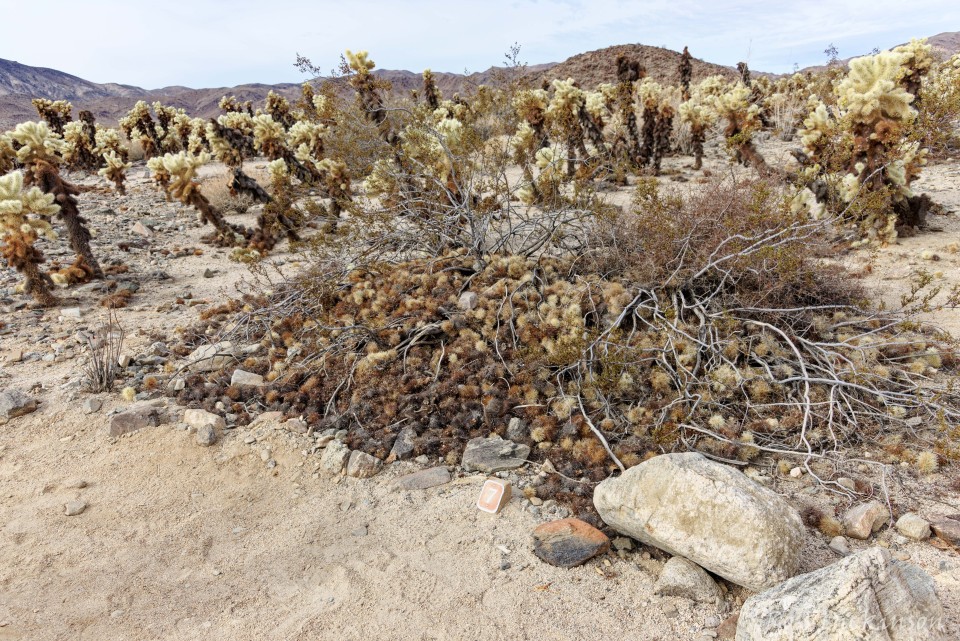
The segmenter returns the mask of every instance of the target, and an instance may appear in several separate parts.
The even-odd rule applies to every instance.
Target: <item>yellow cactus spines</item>
[[[95,134],[95,140],[96,144],[95,151],[98,155],[103,156],[108,152],[112,152],[126,161],[127,150],[121,139],[120,134],[116,129],[108,128],[97,126]]]
[[[893,48],[893,53],[902,55],[901,64],[900,82],[906,91],[919,98],[923,79],[931,70],[935,61],[932,52],[932,46],[927,43],[926,39],[913,39],[907,44]]]
[[[348,49],[345,54],[349,68],[355,73],[361,76],[369,75],[370,71],[375,68],[375,62],[369,59],[369,52],[364,50],[355,53]]]
[[[279,149],[285,146],[286,132],[281,124],[273,120],[271,116],[267,114],[263,114],[253,118],[253,134],[256,147],[260,151],[266,156],[272,158],[278,157],[279,153]]]
[[[898,84],[904,55],[891,52],[882,52],[875,55],[852,59],[849,64],[849,73],[837,87],[839,97],[838,104],[853,118],[863,123],[875,123],[884,118],[902,122],[910,122],[916,115],[916,111],[911,107],[914,97]]]
[[[692,148],[694,153],[694,169],[701,169],[704,150],[703,145],[706,138],[706,130],[716,122],[717,116],[716,112],[707,105],[700,102],[701,98],[699,94],[679,105],[678,112],[681,122],[687,123],[690,127]]]
[[[290,175],[285,162],[281,158],[270,162],[267,166],[272,181],[285,180]]]
[[[11,137],[5,133],[0,133],[0,174],[4,174],[12,170],[16,159],[16,151],[13,146]]]
[[[38,234],[54,237],[54,233],[48,219],[60,211],[53,194],[46,194],[36,187],[24,188],[25,181],[22,172],[16,171],[0,177],[0,249],[9,266],[25,275],[24,291],[31,293],[39,304],[46,306],[54,304],[55,300],[49,289],[50,281],[39,269],[39,265],[44,260],[41,252],[33,246]]]
[[[60,100],[52,101],[48,99],[32,99],[32,104],[36,109],[41,119],[47,122],[53,130],[59,136],[63,136],[66,125],[71,122],[71,118],[72,104],[64,100]]]
[[[816,160],[819,156],[825,143],[829,141],[835,135],[838,124],[831,114],[827,106],[819,100],[817,105],[803,121],[803,128],[798,132],[805,152]]]
[[[17,125],[13,131],[8,133],[10,138],[21,146],[16,155],[18,161],[25,165],[40,161],[45,161],[54,165],[59,164],[61,159],[60,154],[64,151],[66,144],[63,140],[55,135],[46,122],[25,122]]]
[[[109,150],[104,153],[102,157],[106,165],[98,171],[98,174],[114,182],[117,190],[121,195],[126,193],[124,184],[125,178],[125,171],[130,168],[132,164],[124,161],[124,159],[113,150]]]
[[[299,155],[304,153],[318,159],[322,158],[324,154],[324,150],[323,137],[327,130],[325,125],[318,123],[306,121],[297,121],[287,132],[287,143],[289,147],[298,150],[298,158],[303,162]],[[301,146],[305,148],[303,152],[300,151]]]
[[[170,182],[168,189],[173,197],[184,202],[188,200],[190,196],[199,186],[195,181],[199,168],[210,161],[210,154],[204,153],[195,156],[182,152],[174,154],[166,154],[158,159],[170,177]]]

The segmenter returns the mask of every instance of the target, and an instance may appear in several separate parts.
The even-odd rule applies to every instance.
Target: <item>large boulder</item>
[[[594,503],[602,519],[617,531],[677,556],[682,556],[709,571],[739,585],[758,591],[774,586],[797,573],[805,530],[798,512],[775,493],[761,486],[733,468],[711,461],[697,453],[678,453],[658,456],[627,470],[621,476],[602,481],[594,491]]]
[[[946,626],[944,610],[934,590],[933,580],[917,566],[893,559],[886,549],[874,547],[845,558],[822,569],[793,578],[772,589],[748,599],[741,608],[735,641],[849,641],[911,641],[917,639],[928,641],[946,640]]]

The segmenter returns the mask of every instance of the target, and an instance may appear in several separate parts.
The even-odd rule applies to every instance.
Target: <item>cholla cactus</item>
[[[424,98],[428,106],[433,110],[440,107],[441,96],[436,84],[433,73],[430,69],[425,69],[423,73],[423,92]]]
[[[642,115],[643,123],[641,131],[642,141],[638,158],[640,166],[647,166],[653,158],[655,145],[655,130],[657,118],[657,112],[662,100],[662,86],[647,77],[639,84],[638,95],[643,110]]]
[[[724,132],[728,147],[734,151],[736,160],[753,166],[762,174],[768,174],[771,170],[752,142],[752,134],[761,127],[758,105],[749,103],[751,91],[745,84],[738,83],[727,91],[713,98],[713,107],[718,116],[726,120]]]
[[[195,156],[180,152],[176,154],[168,154],[148,160],[147,166],[155,175],[155,181],[163,186],[169,195],[186,205],[193,207],[198,211],[201,222],[209,223],[216,229],[219,241],[227,245],[237,245],[245,241],[250,235],[248,230],[228,223],[222,215],[201,192],[199,184],[195,179],[200,167],[210,161],[210,154],[202,153]],[[163,177],[157,180],[158,175]]]
[[[96,153],[95,125],[81,121],[75,121],[67,124],[64,128],[64,140],[66,144],[63,150],[63,160],[70,167],[91,171],[100,167],[101,163],[100,157]],[[82,112],[87,114],[90,112]]]
[[[907,92],[915,96],[914,106],[919,103],[923,78],[931,71],[934,61],[932,53],[932,48],[925,39],[912,39],[908,44],[899,46],[893,49],[893,53],[898,54],[902,56],[900,63],[901,67],[900,83]]]
[[[694,170],[702,169],[702,160],[704,152],[704,144],[706,137],[706,130],[716,122],[716,113],[708,106],[698,101],[702,99],[698,96],[680,104],[679,109],[679,114],[681,121],[687,123],[690,127],[692,148],[694,153]]]
[[[683,101],[689,100],[691,96],[690,91],[690,85],[692,77],[692,57],[689,52],[687,46],[685,46],[681,55],[678,67],[679,82]]]
[[[25,275],[24,291],[33,295],[38,304],[45,306],[53,305],[56,301],[49,288],[50,280],[40,271],[39,266],[44,260],[42,253],[33,246],[40,232],[49,237],[55,236],[48,219],[60,211],[52,194],[46,194],[36,187],[24,190],[24,175],[19,171],[0,176],[0,239],[2,243],[0,250],[9,266]]]
[[[533,155],[536,151],[549,145],[549,141],[546,131],[546,111],[548,104],[548,96],[546,91],[541,89],[521,90],[514,96],[512,103],[514,109],[521,120],[528,125],[536,145],[530,150]]]
[[[291,106],[287,99],[271,90],[269,91],[265,101],[265,112],[270,115],[274,121],[280,124],[284,129],[288,130],[294,125],[295,121],[291,112]]]
[[[52,101],[48,99],[37,98],[32,100],[32,104],[36,109],[41,119],[47,122],[51,128],[57,135],[63,137],[66,125],[72,121],[71,114],[72,106],[69,102],[62,100]]]
[[[95,279],[103,278],[103,273],[90,247],[91,235],[85,221],[80,214],[76,197],[80,192],[75,186],[67,182],[60,176],[58,168],[66,142],[55,136],[44,122],[26,122],[18,125],[13,132],[9,132],[10,138],[20,146],[17,152],[18,161],[27,169],[26,179],[29,184],[39,187],[43,192],[53,195],[60,208],[59,214],[67,226],[71,247]]]
[[[285,161],[290,171],[302,182],[310,183],[318,181],[320,177],[312,163],[303,163],[296,156],[296,154],[286,146],[287,134],[282,125],[276,122],[268,114],[261,114],[253,118],[253,135],[255,148],[271,160],[281,159]]]
[[[156,124],[151,115],[148,105],[143,101],[138,101],[128,114],[119,120],[119,127],[131,141],[138,140],[143,148],[146,159],[154,158],[161,152],[162,146]]]
[[[8,134],[4,133],[0,133],[0,175],[7,173],[13,169],[17,157],[16,152],[12,144],[12,140]]]
[[[642,156],[640,134],[637,127],[637,120],[634,108],[634,91],[636,82],[646,77],[646,70],[639,62],[629,59],[622,55],[618,55],[616,61],[618,83],[616,91],[616,99],[619,110],[619,116],[625,130],[625,135],[618,138],[614,143],[614,147],[620,147],[622,156],[631,164],[636,165],[643,164],[641,160]]]
[[[237,100],[235,96],[223,96],[218,103],[219,108],[226,113],[242,113],[252,117],[254,114],[251,100],[242,102]]]
[[[581,114],[585,104],[585,94],[575,83],[573,79],[569,78],[565,81],[553,80],[554,93],[544,113],[551,130],[557,138],[565,141],[567,148],[567,178],[574,176],[579,156],[581,162],[585,161],[589,155],[584,143],[584,134],[581,122]]]
[[[98,174],[112,181],[115,185],[118,192],[122,195],[126,194],[124,182],[125,180],[125,171],[133,166],[132,164],[124,161],[122,157],[112,150],[107,150],[102,158],[106,165],[98,171]]]

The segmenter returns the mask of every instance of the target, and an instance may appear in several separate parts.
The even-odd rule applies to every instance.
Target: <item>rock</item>
[[[663,596],[676,596],[690,599],[699,603],[717,603],[721,598],[721,592],[715,581],[698,565],[682,557],[673,556],[664,566],[654,587],[655,594]]]
[[[65,504],[65,516],[75,516],[80,514],[84,512],[87,506],[87,504],[83,501],[78,499],[69,502]]]
[[[231,377],[231,385],[234,385],[242,387],[261,387],[264,383],[264,379],[262,375],[249,372],[239,369],[235,369]]]
[[[507,438],[514,441],[518,441],[526,438],[529,433],[526,424],[520,419],[516,417],[512,417],[509,422],[506,432]]]
[[[365,524],[351,531],[351,535],[355,537],[363,537],[367,536],[368,532],[368,528]]]
[[[141,222],[137,221],[131,228],[131,232],[145,237],[151,237],[154,232]]]
[[[856,492],[856,485],[855,481],[847,477],[839,477],[837,480],[837,484],[847,490],[851,492]]]
[[[91,414],[96,412],[100,410],[102,406],[102,401],[97,398],[87,398],[83,404],[83,410],[85,414]]]
[[[149,427],[155,427],[170,421],[166,409],[166,399],[160,399],[138,403],[111,417],[108,434],[114,437]]]
[[[429,464],[430,460],[427,455],[420,455],[414,458],[414,462],[420,465],[425,465]]]
[[[933,533],[939,538],[954,545],[960,545],[960,515],[952,515],[936,520],[931,526]]]
[[[59,314],[65,318],[76,319],[80,319],[82,315],[80,307],[73,307],[69,308],[62,308]]]
[[[634,545],[632,539],[623,536],[614,538],[612,542],[615,550],[628,552],[633,550]]]
[[[478,302],[478,295],[474,292],[468,292],[463,293],[459,298],[458,305],[461,310],[470,311],[476,307]]]
[[[272,411],[259,414],[248,426],[250,429],[271,423],[278,423],[283,420],[284,415],[283,412],[277,411]]]
[[[831,549],[839,554],[846,556],[851,552],[846,538],[842,536],[834,536],[829,543],[830,550]]]
[[[802,468],[798,467],[794,467],[789,471],[789,475],[793,478],[800,478],[803,476],[803,472]]]
[[[224,418],[216,414],[200,409],[188,409],[184,411],[183,422],[190,426],[198,429],[205,426],[211,426],[217,430],[224,430],[227,426]]]
[[[893,559],[888,551],[879,547],[872,547],[819,570],[793,578],[776,587],[748,599],[741,608],[736,637],[737,641],[846,641],[854,638],[859,641],[936,640],[945,639],[945,617],[943,608],[935,593],[933,580],[917,566]]]
[[[526,464],[530,451],[529,446],[518,444],[508,440],[478,437],[470,440],[467,444],[462,457],[462,465],[466,471],[476,471],[491,473],[518,468]]]
[[[607,536],[586,522],[575,518],[568,518],[542,524],[533,531],[534,547],[534,554],[548,564],[560,567],[571,568],[582,564],[594,557],[607,551],[611,543]]]
[[[0,426],[6,423],[11,419],[19,417],[37,410],[38,405],[36,400],[17,388],[11,388],[0,391]]]
[[[208,447],[216,443],[217,439],[217,432],[213,425],[209,424],[205,424],[197,428],[196,437],[196,442],[201,446]]]
[[[890,518],[889,512],[885,506],[877,501],[871,501],[853,507],[846,512],[843,518],[844,532],[848,537],[865,540],[873,533],[878,531]]]
[[[176,392],[185,389],[185,380],[181,377],[176,377],[169,382],[167,386],[170,391]]]
[[[413,456],[415,449],[414,439],[416,438],[416,431],[411,427],[405,427],[398,435],[392,447],[388,460],[392,461],[409,459]]]
[[[734,641],[736,633],[739,617],[739,613],[735,613],[723,621],[717,628],[717,638],[726,641]]]
[[[924,540],[930,537],[931,531],[930,523],[925,520],[915,513],[906,513],[897,520],[895,527],[902,535],[915,540]]]
[[[403,476],[396,479],[395,483],[398,488],[405,490],[422,490],[427,489],[448,483],[452,478],[446,467],[434,467]]]
[[[320,468],[330,474],[340,474],[346,465],[351,453],[350,449],[343,443],[335,440],[330,442],[325,449],[320,461]]]
[[[282,426],[286,430],[293,433],[302,434],[306,434],[309,430],[309,428],[305,421],[297,418],[285,420]]]
[[[602,519],[616,530],[646,544],[665,550],[674,556],[681,556],[730,581],[757,591],[773,586],[797,572],[805,529],[798,512],[774,492],[752,481],[735,469],[709,460],[697,453],[679,453],[658,456],[633,467],[618,477],[602,481],[594,491],[594,503]]]
[[[368,478],[377,474],[380,470],[382,466],[382,461],[371,455],[355,449],[350,455],[346,470],[347,475],[356,478]]]
[[[203,277],[208,279],[214,277],[216,273],[215,271],[209,268],[207,268],[203,273]]]
[[[218,343],[201,346],[196,349],[187,357],[189,370],[196,372],[218,371],[235,361],[234,351],[234,347],[232,343],[228,341],[224,341]]]

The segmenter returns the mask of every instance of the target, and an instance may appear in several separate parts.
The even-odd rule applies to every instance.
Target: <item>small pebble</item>
[[[84,501],[80,500],[75,500],[69,502],[65,504],[65,512],[66,516],[73,516],[81,514],[85,511],[87,505]]]

